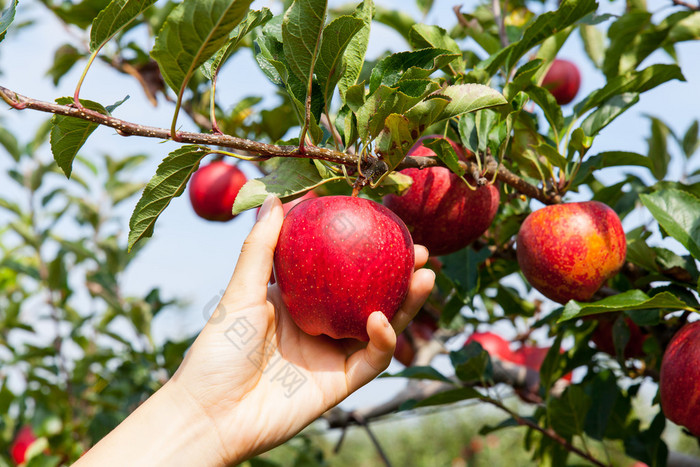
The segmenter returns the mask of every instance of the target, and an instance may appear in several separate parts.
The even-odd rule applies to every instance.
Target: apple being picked
[[[626,239],[620,220],[616,213],[605,204],[595,201],[550,205],[531,213],[522,224],[517,237],[517,259],[522,272],[531,285],[547,297],[562,304],[570,300],[589,301],[603,284],[617,273],[624,263],[626,255]]]
[[[247,181],[246,177],[240,169],[221,160],[217,160],[199,168],[192,176],[189,185],[189,194],[192,207],[197,215],[207,220],[224,222],[233,219],[232,209],[236,197],[241,188]]]
[[[405,224],[391,211],[378,203],[365,199],[346,196],[326,196],[303,201],[291,210],[285,218],[274,255],[274,273],[284,301],[293,320],[305,332],[312,335],[325,334],[334,338],[352,338],[367,341],[366,323],[370,313],[381,310],[390,321],[406,297],[414,266],[414,246]]]
[[[11,446],[10,451],[12,458],[17,465],[24,463],[26,460],[26,453],[28,449],[37,439],[31,427],[29,426],[23,426],[18,432],[16,437]]]
[[[552,63],[542,82],[542,86],[550,91],[559,105],[569,104],[575,98],[579,90],[581,80],[581,76],[578,67],[573,63],[567,60],[559,59],[555,59]]]
[[[696,437],[700,437],[700,321],[695,321],[684,326],[675,334],[666,349],[662,360],[659,379],[661,406],[665,416],[673,422],[686,428]]]
[[[424,169],[407,168],[400,172],[413,178],[413,182],[403,195],[387,195],[384,199],[384,204],[398,215],[407,225],[415,243],[426,246],[431,255],[445,255],[462,249],[482,235],[490,226],[497,212],[500,199],[498,188],[490,184],[479,187],[475,190],[471,189],[456,175],[445,167],[431,167]],[[435,152],[423,145],[422,141],[426,138],[441,137],[433,135],[420,138],[407,155],[418,157],[436,157]],[[464,159],[464,152],[454,142],[448,139],[460,159]],[[476,183],[467,177],[471,184]]]

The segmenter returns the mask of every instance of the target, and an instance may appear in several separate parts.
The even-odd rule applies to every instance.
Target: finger
[[[258,219],[244,243],[232,277],[222,300],[233,297],[239,300],[243,297],[249,297],[257,301],[264,301],[267,293],[267,287],[272,271],[274,252],[283,220],[283,211],[280,200],[273,195],[269,195],[264,202],[258,214]]]
[[[415,269],[418,269],[424,266],[427,262],[429,255],[428,249],[424,245],[414,245],[415,257]]]
[[[433,288],[436,277],[434,271],[427,269],[420,269],[414,272],[406,299],[395,315],[392,320],[392,325],[397,335],[402,332],[420,309],[427,299]]]
[[[350,394],[372,380],[388,367],[391,361],[396,343],[396,335],[390,323],[382,312],[374,312],[368,317],[367,330],[370,340],[365,348],[356,352],[349,356],[346,365],[346,383]]]

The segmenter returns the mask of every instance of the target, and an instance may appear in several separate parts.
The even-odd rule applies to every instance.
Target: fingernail
[[[269,194],[264,201],[261,207],[257,217],[257,221],[262,221],[266,220],[270,213],[273,201],[276,196]]]

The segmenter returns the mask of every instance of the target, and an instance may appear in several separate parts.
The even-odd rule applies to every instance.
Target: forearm
[[[228,449],[223,446],[218,434],[211,421],[202,411],[193,399],[177,392],[182,390],[170,382],[165,385],[139,407],[116,428],[91,449],[74,465],[78,467],[97,466],[103,467],[114,466],[156,466],[160,465],[177,466],[218,466],[227,465]]]

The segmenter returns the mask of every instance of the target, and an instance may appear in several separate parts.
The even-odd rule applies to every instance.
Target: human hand
[[[284,442],[388,367],[394,351],[397,335],[407,326],[431,292],[436,275],[430,269],[418,269],[414,272],[406,299],[390,324],[380,310],[371,314],[367,322],[368,344],[353,339],[335,340],[325,336],[311,336],[300,330],[290,317],[276,285],[268,286],[275,248],[283,220],[283,212],[279,198],[268,198],[261,209],[256,223],[244,244],[233,275],[214,313],[193,344],[173,378],[84,456],[76,465],[190,465],[207,466],[235,464]],[[416,269],[422,267],[428,259],[428,251],[422,246],[415,246]]]
[[[232,278],[214,314],[197,339],[170,384],[197,403],[211,420],[222,442],[223,456],[228,462],[236,462],[269,449],[292,437],[307,425],[386,369],[392,358],[397,334],[401,332],[417,312],[432,289],[435,276],[431,270],[419,269],[414,273],[406,300],[390,324],[380,311],[371,314],[367,324],[370,343],[363,343],[353,339],[335,340],[325,336],[311,336],[299,329],[290,317],[276,285],[268,286],[275,247],[283,219],[281,204],[277,198],[270,198],[260,211],[259,219],[245,242]],[[422,267],[427,260],[428,252],[423,246],[416,246],[416,268]]]

